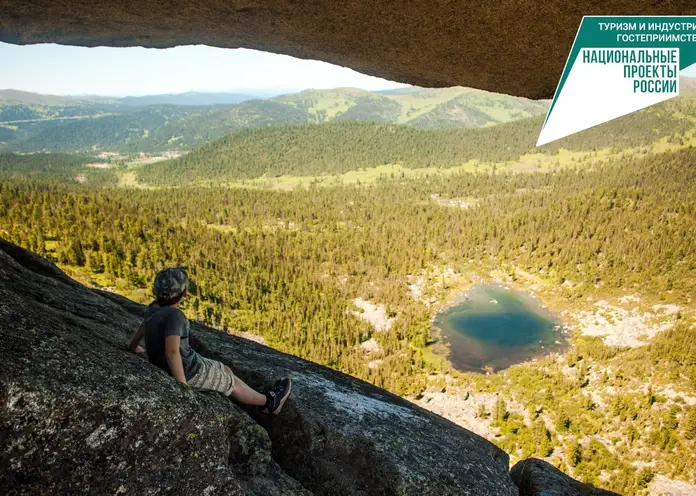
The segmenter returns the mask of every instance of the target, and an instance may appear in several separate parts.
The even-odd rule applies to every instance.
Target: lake
[[[565,340],[560,329],[561,324],[552,313],[541,306],[535,299],[523,292],[508,289],[503,286],[488,284],[475,287],[457,300],[456,304],[440,312],[434,320],[434,326],[440,330],[441,338],[449,350],[449,360],[455,368],[461,371],[481,371],[490,370],[497,371],[537,356],[555,351],[562,351],[565,347]]]

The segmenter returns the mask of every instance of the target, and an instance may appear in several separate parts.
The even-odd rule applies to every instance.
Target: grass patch
[[[157,189],[152,186],[137,182],[135,172],[122,172],[119,176],[118,180],[117,187],[127,188],[150,189]]]
[[[227,183],[225,185],[229,187],[238,187],[259,189],[292,190],[300,187],[307,188],[311,186],[328,187],[339,185],[350,185],[354,184],[369,185],[381,180],[389,180],[410,179],[428,176],[454,174],[460,172],[483,172],[492,170],[494,164],[482,164],[474,160],[457,167],[447,168],[405,168],[398,164],[389,164],[368,168],[364,168],[338,175],[306,176],[293,176],[287,175],[275,177],[262,176],[258,178]]]

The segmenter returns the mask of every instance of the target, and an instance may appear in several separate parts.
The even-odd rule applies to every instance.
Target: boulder
[[[616,493],[604,490],[582,483],[573,479],[559,470],[549,463],[539,459],[530,458],[519,462],[511,469],[510,473],[513,480],[519,489],[519,496],[620,496]]]
[[[220,394],[198,392],[183,386],[139,356],[125,350],[126,342],[144,314],[144,307],[112,293],[90,289],[72,280],[48,261],[0,239],[0,486],[5,494],[242,494],[275,495],[294,494],[359,495],[517,495],[517,490],[508,473],[508,455],[484,439],[398,397],[362,381],[247,340],[192,323],[193,345],[203,354],[228,364],[243,380],[256,387],[287,375],[294,380],[293,394],[280,416],[265,416],[252,409],[242,409]]]
[[[647,1],[619,0],[545,0],[452,1],[448,0],[413,1],[373,0],[312,1],[282,0],[172,0],[166,1],[114,0],[106,2],[78,0],[4,0],[0,4],[0,41],[19,44],[56,43],[89,46],[125,46],[168,47],[179,45],[200,44],[229,48],[243,47],[282,53],[303,58],[322,60],[388,79],[428,87],[465,86],[532,98],[550,98],[555,90],[583,15],[695,15],[694,0]]]

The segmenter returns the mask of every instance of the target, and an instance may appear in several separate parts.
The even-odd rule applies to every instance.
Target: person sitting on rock
[[[167,268],[158,273],[154,282],[154,292],[156,299],[147,309],[143,321],[134,334],[128,347],[131,351],[141,353],[145,351],[138,345],[145,337],[145,350],[150,362],[167,372],[180,382],[196,389],[217,391],[244,405],[258,406],[264,413],[279,414],[290,393],[292,385],[290,379],[280,379],[269,389],[263,393],[257,392],[233,374],[230,368],[219,362],[202,356],[190,347],[189,341],[190,329],[189,321],[178,306],[187,295],[188,276],[184,268]]]

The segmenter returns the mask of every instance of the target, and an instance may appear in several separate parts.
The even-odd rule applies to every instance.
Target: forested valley
[[[52,260],[77,280],[149,303],[153,277],[163,266],[186,265],[193,280],[185,314],[220,330],[264,340],[270,346],[360,377],[442,414],[468,428],[479,427],[515,459],[540,456],[583,481],[626,494],[645,494],[655,477],[696,482],[696,222],[696,154],[693,129],[694,99],[685,96],[540,148],[533,147],[542,119],[535,117],[478,129],[420,129],[391,123],[335,122],[245,129],[209,143],[181,157],[152,164],[134,164],[117,157],[96,157],[91,154],[0,154],[0,236]],[[567,353],[543,356],[488,375],[455,371],[439,351],[442,346],[431,325],[437,308],[470,284],[491,279],[520,288],[534,285],[546,303],[570,320],[576,315],[611,326],[618,317],[604,310],[618,301],[651,313],[660,330],[638,347],[612,345],[575,327]],[[387,164],[426,171],[422,175],[392,174],[376,176],[365,184],[302,184],[285,192],[244,182],[237,188],[223,185],[263,177],[336,175]],[[379,328],[365,318],[359,300],[382,307],[391,327]],[[474,405],[475,415],[456,418],[449,405]],[[523,156],[532,156],[534,167],[515,169]],[[138,181],[124,189],[123,174],[134,174]]]
[[[331,121],[365,121],[402,124],[422,128],[472,128],[493,125],[542,114],[546,111],[548,103],[467,88],[426,89],[414,87],[395,91],[371,92],[355,88],[339,88],[331,90],[307,90],[271,98],[231,93],[193,93],[120,98],[108,97],[63,97],[0,89],[0,150],[7,152],[115,152],[132,154],[171,151],[188,151],[209,141],[239,130],[291,124],[319,124]]]

